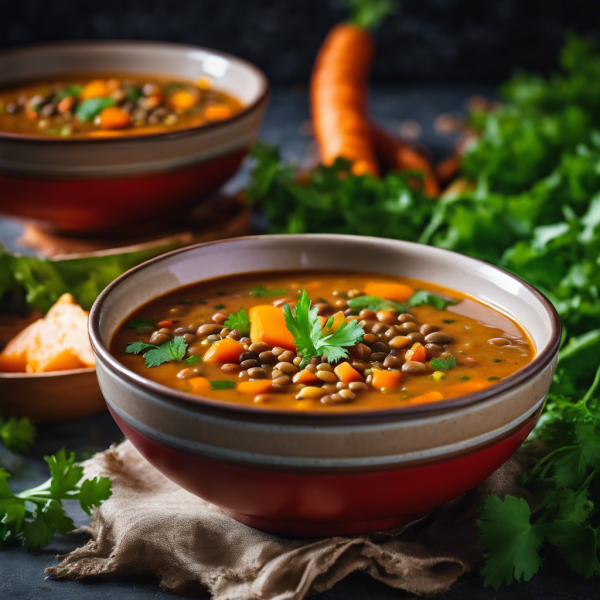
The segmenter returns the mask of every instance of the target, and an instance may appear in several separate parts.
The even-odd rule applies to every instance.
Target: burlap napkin
[[[310,594],[326,590],[352,572],[360,570],[389,585],[421,596],[444,592],[463,574],[478,563],[482,552],[477,546],[476,507],[480,499],[491,493],[515,493],[521,469],[518,459],[513,459],[476,489],[435,511],[422,520],[394,531],[348,537],[297,539],[272,535],[241,524],[220,512],[218,508],[182,490],[147,463],[127,441],[91,458],[86,464],[87,476],[104,475],[113,480],[113,496],[95,511],[89,531],[93,538],[84,546],[62,557],[59,565],[45,571],[56,579],[78,579],[127,575],[158,576],[162,590],[185,594],[197,593],[207,587],[215,600],[299,600]]]

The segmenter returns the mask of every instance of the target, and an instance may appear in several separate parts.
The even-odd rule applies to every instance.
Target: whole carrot
[[[423,175],[423,184],[425,194],[430,197],[438,197],[440,193],[439,185],[433,169],[428,159],[407,143],[394,137],[382,128],[376,125],[372,125],[371,133],[375,149],[378,157],[383,165],[390,169],[399,171],[408,170],[420,171]]]
[[[374,42],[369,30],[376,26],[391,9],[393,5],[389,0],[355,0],[349,3],[355,9],[352,22],[337,25],[330,31],[317,55],[310,82],[310,97],[314,134],[322,162],[327,165],[332,164],[340,156],[352,162],[352,172],[356,174],[368,173],[379,176],[379,169],[373,145],[367,112],[367,86],[370,67],[374,52]]]

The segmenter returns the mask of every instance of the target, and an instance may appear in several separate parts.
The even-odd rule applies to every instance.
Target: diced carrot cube
[[[375,389],[389,391],[398,387],[402,378],[402,373],[399,371],[374,370],[373,373],[372,385]]]
[[[174,325],[172,320],[165,320],[158,322],[157,325],[160,328],[173,328],[173,324]]]
[[[86,84],[80,94],[81,100],[87,100],[93,98],[100,97],[109,96],[111,92],[107,84],[104,80],[93,80]]]
[[[424,346],[417,342],[406,352],[405,357],[405,361],[425,362],[427,358],[427,352]]]
[[[232,109],[228,106],[224,104],[214,104],[206,107],[204,112],[204,116],[209,120],[214,121],[226,119],[230,117],[232,113]]]
[[[120,108],[116,107],[107,107],[100,112],[100,127],[104,130],[110,130],[123,129],[129,127],[131,124],[131,115]]]
[[[399,302],[405,302],[413,295],[414,289],[407,285],[399,283],[384,283],[370,282],[365,285],[364,289],[365,295],[380,297]]]
[[[174,94],[169,97],[169,103],[172,107],[180,109],[185,110],[192,108],[196,103],[196,97],[190,93],[186,91],[182,90]]]
[[[204,377],[193,377],[195,378],[188,379],[187,383],[192,390],[197,393],[205,393],[211,390],[211,386],[209,380]]]
[[[412,398],[407,401],[410,404],[418,404],[438,401],[443,399],[443,395],[438,391],[432,391]]]
[[[293,382],[296,383],[309,384],[318,382],[319,378],[313,373],[305,369],[303,369],[295,374],[293,377]]]
[[[272,389],[272,384],[271,380],[266,380],[262,379],[264,380],[242,382],[238,383],[237,388],[239,392],[250,394],[262,394],[267,392]]]
[[[334,372],[343,383],[348,384],[355,382],[364,382],[364,378],[357,370],[352,367],[350,363],[346,362],[342,362],[334,368]]]
[[[244,352],[245,348],[241,343],[230,338],[225,338],[214,343],[203,356],[203,362],[216,362],[225,363],[238,362],[240,354]]]
[[[254,342],[264,342],[274,347],[278,346],[290,350],[295,351],[296,349],[293,336],[286,326],[284,314],[282,308],[269,305],[258,305],[253,307],[249,311],[249,317],[251,324],[250,339]]]

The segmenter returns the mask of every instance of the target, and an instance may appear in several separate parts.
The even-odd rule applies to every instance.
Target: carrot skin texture
[[[440,193],[440,188],[434,171],[429,161],[420,153],[407,143],[394,137],[382,128],[376,125],[372,125],[372,138],[377,154],[384,165],[391,169],[400,171],[409,170],[421,171],[423,174],[424,193],[429,197],[437,197]]]
[[[367,86],[370,67],[374,51],[374,42],[370,34],[361,28],[351,24],[339,24],[330,31],[317,55],[310,82],[311,108],[315,139],[324,165],[330,165],[340,156],[352,162],[352,172],[358,175],[367,173],[378,176],[379,170],[367,113]]]

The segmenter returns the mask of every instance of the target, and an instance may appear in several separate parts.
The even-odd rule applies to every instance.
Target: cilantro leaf
[[[134,342],[127,345],[124,351],[129,354],[138,354],[143,353],[150,349],[155,348],[159,348],[156,345],[139,341],[141,342]]]
[[[158,366],[166,362],[183,359],[187,349],[187,344],[182,336],[177,336],[172,339],[152,349],[147,350],[144,355],[145,365],[150,368]]]
[[[508,495],[502,500],[495,494],[484,499],[478,509],[481,518],[477,521],[481,534],[478,544],[485,549],[484,556],[486,563],[481,572],[484,577],[484,584],[498,590],[503,582],[509,584],[516,580],[529,581],[542,565],[543,561],[538,552],[544,540],[543,526],[530,523],[531,512],[529,506],[525,500]]]
[[[37,487],[15,494],[10,489],[8,485],[9,474],[0,468],[0,540],[19,539],[30,553],[45,547],[56,533],[67,533],[75,528],[73,521],[66,515],[62,504],[62,500],[78,500],[83,510],[90,514],[93,506],[98,506],[111,495],[111,481],[105,477],[99,477],[89,480],[83,479],[83,467],[75,463],[75,453],[62,449],[54,455],[44,457],[50,469],[51,478],[45,483]]]
[[[598,539],[595,531],[589,524],[585,525],[571,521],[557,520],[545,526],[546,535],[549,542],[557,547],[572,571],[587,578],[600,574],[600,563],[598,559]]]
[[[361,296],[357,296],[348,300],[348,306],[354,310],[359,311],[365,309],[374,311],[383,310],[388,310],[404,312],[407,308],[400,303],[374,296],[363,295]]]
[[[438,295],[424,290],[416,290],[409,300],[408,303],[409,308],[419,306],[425,304],[432,306],[438,310],[444,310],[448,306],[457,304],[461,301],[447,298]]]
[[[271,297],[280,296],[284,294],[289,290],[285,289],[273,289],[269,290],[263,285],[258,285],[251,290],[250,295],[254,297]]]
[[[237,384],[233,381],[227,380],[216,380],[210,381],[211,389],[214,390],[221,390],[235,388]]]
[[[301,366],[305,366],[311,357],[323,356],[332,363],[348,356],[347,346],[352,346],[361,341],[364,334],[362,326],[355,320],[345,321],[333,332],[329,332],[327,328],[322,330],[316,307],[312,307],[307,292],[303,289],[299,299],[293,310],[286,302],[283,309],[287,329],[292,333],[298,354],[302,359]]]
[[[453,368],[457,366],[456,358],[454,356],[450,356],[450,357],[446,359],[437,357],[433,358],[430,363],[433,368],[437,370],[445,370]]]
[[[91,121],[105,108],[113,106],[115,102],[112,98],[104,97],[98,97],[85,100],[78,105],[75,112],[78,119],[82,122],[87,122]]]
[[[187,364],[195,364],[199,362],[201,362],[202,359],[199,356],[193,355],[183,360]]]
[[[141,317],[143,318],[134,319],[128,322],[126,326],[128,328],[151,329],[156,327],[156,320],[146,317]]]
[[[250,332],[250,322],[248,314],[245,309],[241,309],[238,313],[230,313],[228,319],[224,323],[225,326],[233,330],[234,329],[238,330],[242,336],[247,336]]]
[[[29,419],[25,417],[19,419],[13,417],[4,422],[0,417],[0,439],[8,450],[17,453],[25,453],[33,443],[36,433],[35,428]]]

